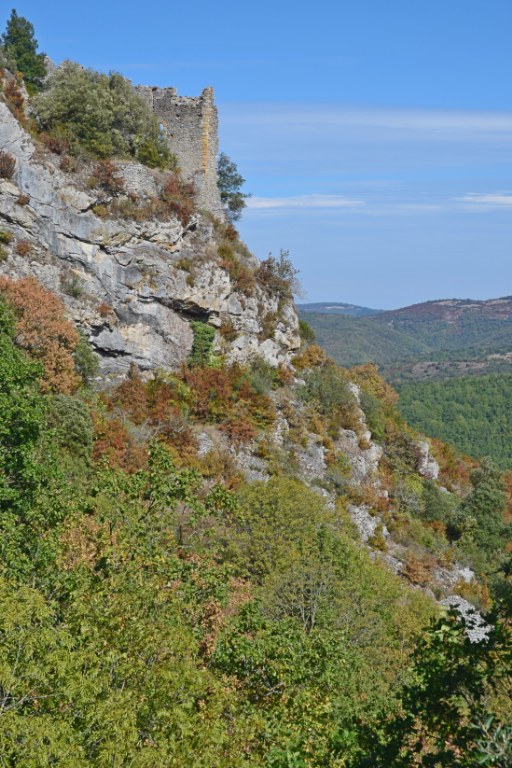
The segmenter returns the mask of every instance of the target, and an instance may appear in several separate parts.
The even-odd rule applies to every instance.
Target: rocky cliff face
[[[58,167],[58,159],[36,145],[4,104],[0,102],[0,149],[16,158],[13,179],[0,179],[0,228],[14,236],[0,265],[0,272],[13,276],[33,275],[62,298],[72,318],[89,339],[100,358],[100,373],[114,377],[124,375],[133,362],[142,370],[178,367],[189,355],[193,339],[191,320],[202,320],[223,331],[216,334],[215,348],[230,360],[245,361],[257,354],[273,365],[286,363],[299,344],[298,321],[292,301],[281,299],[257,283],[250,292],[242,292],[217,255],[215,228],[210,219],[196,215],[185,226],[176,218],[165,221],[138,221],[99,217],[94,210],[99,198]],[[134,163],[119,163],[118,170],[123,175],[127,191],[135,195],[149,195],[158,184],[158,175]],[[247,255],[244,268],[254,273],[259,262]]]

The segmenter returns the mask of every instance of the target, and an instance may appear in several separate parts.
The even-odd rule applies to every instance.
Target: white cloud
[[[306,132],[310,136],[327,135],[332,131],[340,131],[345,135],[358,135],[360,131],[378,134],[381,140],[390,135],[407,136],[411,138],[426,137],[445,140],[460,140],[461,136],[472,140],[491,141],[498,139],[512,141],[512,111],[440,110],[360,107],[341,104],[253,103],[243,102],[238,104],[228,103],[220,104],[223,126],[227,128],[234,126],[270,127],[275,134],[283,131],[289,137]]]
[[[254,209],[264,209],[293,208],[297,209],[342,208],[352,208],[364,205],[364,201],[336,195],[311,194],[285,197],[252,197],[247,199],[247,207]]]
[[[500,209],[512,207],[512,193],[469,193],[461,197],[455,199],[459,202],[483,209],[487,210],[494,209]]]

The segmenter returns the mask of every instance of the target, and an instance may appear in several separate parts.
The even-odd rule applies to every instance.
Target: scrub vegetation
[[[0,312],[0,601],[1,754],[6,765],[104,766],[113,764],[165,766],[337,766],[476,765],[505,765],[510,756],[510,648],[507,644],[510,587],[504,545],[507,494],[501,475],[490,465],[475,466],[466,478],[463,495],[441,493],[435,483],[417,478],[410,452],[413,436],[397,415],[394,394],[370,366],[343,372],[313,346],[305,347],[296,362],[306,385],[282,384],[282,375],[256,362],[252,368],[208,362],[208,340],[197,323],[195,357],[183,371],[142,381],[135,369],[124,383],[99,395],[85,386],[72,362],[78,339],[55,299],[31,279],[2,282]],[[476,563],[495,613],[489,641],[470,644],[455,617],[441,617],[432,600],[370,558],[351,526],[346,506],[357,491],[337,480],[337,505],[327,506],[282,454],[273,456],[269,481],[248,483],[221,447],[198,453],[198,431],[211,428],[235,446],[268,438],[279,403],[300,398],[294,440],[312,426],[328,447],[339,427],[358,427],[350,380],[362,386],[368,421],[386,445],[387,482],[391,492],[387,523],[408,528],[411,539],[430,536],[438,556],[455,545]],[[454,456],[444,458],[445,483],[462,483]],[[29,330],[34,300],[40,308],[36,330]],[[332,452],[331,467],[340,467],[341,455]],[[56,360],[65,375],[55,377]]]

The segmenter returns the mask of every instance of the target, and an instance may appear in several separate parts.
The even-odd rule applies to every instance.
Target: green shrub
[[[192,321],[191,326],[194,334],[192,348],[189,358],[189,362],[190,366],[203,366],[208,365],[211,361],[211,356],[212,348],[215,336],[215,329],[206,323],[201,321]]]
[[[253,356],[250,362],[250,379],[252,388],[257,392],[262,394],[266,394],[277,386],[278,382],[278,370],[267,363],[263,357],[259,356]]]
[[[93,429],[91,418],[88,409],[82,401],[74,397],[63,394],[58,394],[49,399],[47,419],[48,427],[54,431],[59,446],[65,449],[75,456],[81,458],[90,459],[92,453]]]
[[[382,442],[385,437],[386,414],[380,400],[372,394],[361,389],[360,400],[362,409],[365,415],[366,421],[374,439],[378,442]]]
[[[322,368],[313,370],[308,373],[305,378],[305,387],[303,393],[304,400],[315,402],[322,413],[329,415],[336,409],[340,408],[353,407],[355,403],[354,396],[349,388],[347,379],[343,371],[334,365],[326,364]]]
[[[80,332],[80,339],[73,355],[76,369],[86,386],[90,384],[92,380],[96,375],[98,370],[98,359],[90,344],[83,334]]]
[[[304,319],[299,319],[299,331],[302,342],[308,343],[312,343],[316,340],[316,336],[314,331],[308,323]]]
[[[137,157],[140,162],[151,168],[168,168],[174,171],[178,171],[178,164],[177,157],[166,148],[162,141],[157,141],[153,138],[146,138],[140,145],[137,152]]]
[[[50,133],[68,141],[73,151],[81,147],[94,156],[101,158],[116,156],[129,156],[137,158],[151,166],[166,167],[169,162],[171,155],[156,118],[149,108],[133,89],[130,82],[117,73],[101,74],[91,69],[85,70],[78,64],[67,61],[52,75],[48,90],[34,98],[34,107],[42,128]]]
[[[61,287],[64,292],[71,297],[77,299],[83,296],[84,292],[83,284],[80,280],[76,275],[70,274],[70,275],[61,277]]]

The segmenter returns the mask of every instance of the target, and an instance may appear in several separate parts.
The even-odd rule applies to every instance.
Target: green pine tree
[[[1,39],[6,57],[14,62],[17,70],[21,72],[28,88],[34,91],[40,90],[42,81],[46,75],[45,54],[37,52],[38,43],[34,35],[34,25],[25,18],[18,15],[14,8],[7,23],[6,30]]]

